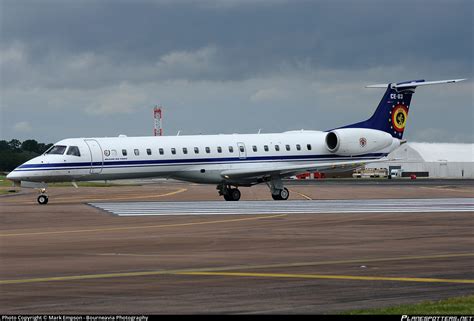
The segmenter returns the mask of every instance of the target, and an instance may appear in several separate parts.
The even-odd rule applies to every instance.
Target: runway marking
[[[269,215],[247,218],[232,219],[212,221],[206,221],[186,223],[169,224],[159,225],[133,226],[108,228],[76,230],[54,231],[37,232],[23,233],[1,234],[0,233],[0,237],[25,236],[38,235],[66,234],[73,233],[84,233],[99,232],[118,231],[136,229],[149,229],[156,228],[177,227],[215,224],[235,222],[248,221],[266,219],[281,217],[286,216],[286,214],[280,214],[276,215]]]
[[[288,264],[256,265],[200,268],[188,269],[165,270],[134,272],[125,272],[94,274],[36,278],[24,279],[0,280],[0,285],[7,284],[37,283],[42,282],[65,281],[83,280],[128,277],[150,276],[163,275],[197,275],[207,273],[208,275],[237,276],[283,277],[323,279],[343,279],[364,280],[387,281],[433,282],[466,283],[474,283],[474,280],[445,279],[423,278],[403,278],[391,277],[332,275],[300,274],[294,274],[243,272],[224,272],[227,270],[273,268],[330,264],[349,263],[374,262],[404,260],[429,259],[460,257],[474,256],[474,253],[455,253],[451,254],[445,254],[425,256],[411,256],[384,258],[360,259],[318,262],[309,262]]]
[[[300,200],[280,202],[270,201],[247,201],[233,202],[211,201],[185,202],[121,202],[87,203],[90,205],[118,216],[175,215],[220,215],[224,214],[241,215],[276,214],[282,213],[291,214],[316,214],[323,213],[327,214],[368,213],[422,213],[445,212],[474,212],[474,198],[439,198],[437,199],[386,199],[332,200]]]
[[[179,275],[204,276],[219,276],[242,277],[259,277],[282,278],[320,279],[358,280],[373,281],[388,281],[411,282],[440,283],[453,283],[474,284],[474,280],[468,279],[450,279],[428,278],[393,277],[364,276],[342,275],[330,275],[308,274],[294,274],[272,273],[260,273],[230,272],[181,272],[172,274]]]
[[[292,190],[289,191],[296,194],[297,194],[308,200],[312,200],[312,198],[302,193]]]

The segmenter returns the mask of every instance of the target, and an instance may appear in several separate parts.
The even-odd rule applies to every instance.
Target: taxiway
[[[268,201],[270,197],[265,185],[242,190],[243,202],[228,203],[220,200],[212,186],[176,183],[172,182],[157,185],[72,188],[60,187],[50,189],[50,205],[38,206],[33,192],[0,197],[0,305],[2,313],[98,313],[333,313],[362,308],[379,307],[444,298],[474,293],[474,251],[472,197],[474,193],[474,184],[409,184],[390,185],[308,184],[290,185],[291,202]],[[111,215],[110,212],[131,210],[136,204],[135,214],[126,216]],[[360,212],[343,213],[345,209],[353,209],[362,208]],[[226,215],[217,215],[210,210],[223,212],[232,207]],[[419,209],[408,214],[399,208]],[[145,207],[154,215],[146,215]]]

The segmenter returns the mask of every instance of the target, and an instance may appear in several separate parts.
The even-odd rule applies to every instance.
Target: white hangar
[[[420,177],[443,178],[474,178],[474,144],[446,143],[418,143],[414,142],[404,144],[390,154],[387,158],[394,159],[400,159],[396,161],[368,164],[365,168],[385,168],[390,172],[391,169],[402,169],[404,176],[408,176],[412,173]]]

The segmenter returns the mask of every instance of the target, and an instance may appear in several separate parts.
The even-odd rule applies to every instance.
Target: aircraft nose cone
[[[9,180],[14,181],[20,181],[21,179],[20,174],[14,171],[13,171],[8,174],[7,174],[6,178]]]

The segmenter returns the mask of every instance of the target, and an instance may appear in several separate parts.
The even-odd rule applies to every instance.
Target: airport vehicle
[[[7,178],[21,185],[40,188],[41,194],[38,198],[38,204],[48,204],[46,188],[48,182],[75,182],[80,181],[164,177],[193,182],[215,184],[220,194],[228,201],[237,201],[242,197],[238,187],[266,183],[274,200],[287,200],[290,192],[282,183],[283,178],[310,171],[320,171],[327,172],[358,168],[367,163],[386,161],[385,157],[403,143],[402,139],[406,124],[412,96],[418,86],[438,84],[455,83],[465,79],[455,79],[436,81],[416,80],[396,83],[372,85],[367,88],[387,88],[373,115],[367,120],[325,131],[305,130],[289,131],[281,133],[258,134],[204,135],[174,136],[131,137],[122,136],[109,138],[79,138],[65,139],[58,142],[43,154],[21,165],[8,174]]]
[[[353,178],[376,178],[387,177],[387,169],[383,168],[377,169],[379,168],[367,168],[365,169],[359,169],[355,171],[352,175]]]
[[[389,178],[393,178],[402,177],[402,169],[392,169],[390,172]]]

